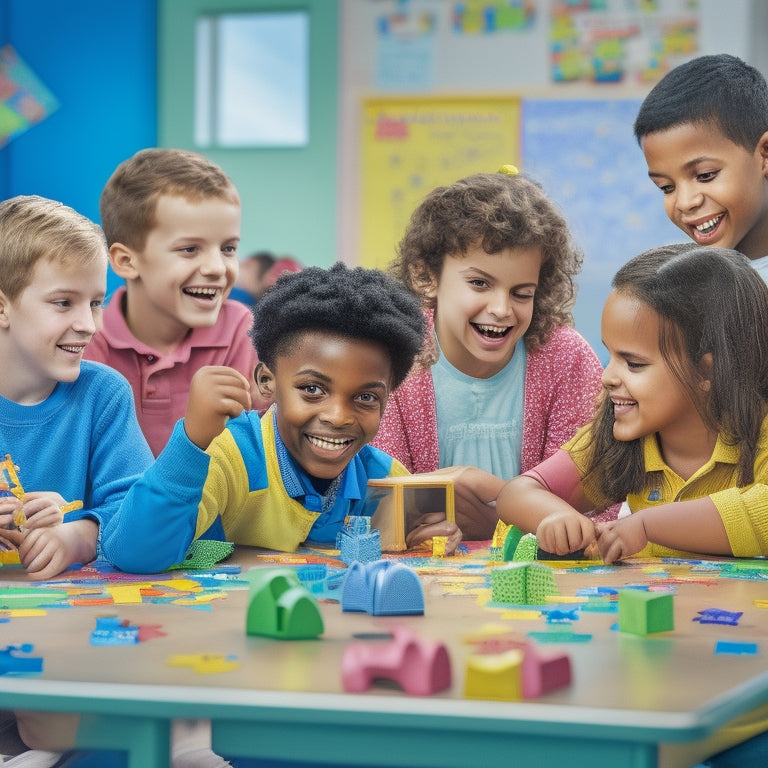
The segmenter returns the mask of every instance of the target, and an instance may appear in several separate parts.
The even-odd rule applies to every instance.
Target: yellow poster
[[[409,98],[374,98],[365,102],[362,139],[361,246],[360,262],[362,266],[385,268],[392,259],[413,210],[433,187],[449,184],[458,179],[477,172],[494,172],[505,163],[520,165],[520,100],[516,97],[455,97]]]

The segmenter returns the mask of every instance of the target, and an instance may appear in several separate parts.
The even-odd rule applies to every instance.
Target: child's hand
[[[16,530],[2,531],[2,538],[12,543],[18,548],[20,562],[32,579],[43,580],[53,578],[75,563],[87,563],[96,558],[96,545],[98,533],[98,523],[89,519],[80,519],[69,523],[45,528],[40,528],[23,533]]]
[[[589,518],[574,510],[558,512],[549,515],[540,522],[536,531],[538,546],[543,550],[561,556],[586,548],[595,541],[596,535],[595,525]]]
[[[446,537],[445,555],[451,554],[455,551],[462,539],[462,532],[456,524],[447,520],[444,514],[439,512],[424,513],[417,519],[415,525],[406,537],[406,546],[410,548],[436,536]]]
[[[641,512],[637,512],[614,521],[597,524],[597,542],[603,561],[607,564],[629,557],[643,549],[649,543]]]
[[[184,425],[185,431],[190,440],[202,450],[206,450],[213,439],[222,432],[229,418],[238,416],[244,410],[251,409],[250,383],[240,372],[225,366],[206,366],[199,369],[192,378]]]
[[[0,497],[0,529],[4,529],[15,528],[14,518],[19,509],[23,506],[23,502],[14,496],[8,496],[6,497]]]
[[[24,511],[26,518],[25,529],[30,530],[58,525],[63,522],[63,515],[60,508],[66,504],[66,500],[59,494],[55,492],[31,492],[25,494],[24,503]]]
[[[428,479],[432,477],[451,480],[454,485],[455,515],[457,523],[463,534],[463,538],[470,540],[484,540],[492,538],[498,519],[495,507],[496,497],[505,483],[499,478],[481,469],[470,466],[451,466],[428,473],[422,473],[417,476],[421,479]]]

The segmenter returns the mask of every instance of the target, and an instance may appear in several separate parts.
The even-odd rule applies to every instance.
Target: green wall
[[[158,0],[158,146],[198,150],[222,166],[237,185],[243,204],[241,254],[263,249],[293,256],[308,265],[329,265],[337,259],[337,225],[336,221],[337,171],[338,0],[298,0],[291,2],[267,0]],[[198,148],[194,142],[195,23],[198,16],[212,13],[305,10],[310,14],[310,142],[305,148],[224,149]]]

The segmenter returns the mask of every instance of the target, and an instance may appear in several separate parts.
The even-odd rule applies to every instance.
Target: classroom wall
[[[94,220],[100,222],[98,200],[102,187],[117,164],[141,148],[157,144],[156,71],[156,0],[73,0],[0,0],[0,46],[11,42],[18,53],[53,93],[61,106],[52,114],[0,150],[0,193],[3,199],[20,194],[36,194],[62,201]]]
[[[244,202],[242,253],[263,248],[291,254],[309,264],[328,264],[338,258],[353,264],[366,261],[360,228],[363,206],[362,116],[367,99],[405,95],[416,99],[444,95],[519,96],[523,105],[519,165],[541,182],[564,211],[586,256],[575,313],[577,327],[600,353],[599,314],[611,275],[617,266],[643,248],[683,238],[664,216],[658,192],[646,177],[642,155],[630,133],[633,116],[648,88],[555,86],[549,83],[547,21],[553,0],[538,0],[533,25],[524,35],[455,35],[448,25],[439,26],[428,44],[394,57],[380,40],[378,19],[399,10],[449,13],[457,4],[445,0],[232,0],[0,0],[0,45],[10,41],[60,100],[60,109],[0,151],[0,196],[33,193],[59,198],[98,222],[98,195],[115,165],[141,148],[152,145],[193,147],[194,21],[200,13],[305,8],[311,13],[311,138],[309,146],[297,149],[206,150],[236,181]],[[768,72],[768,4],[760,0],[730,0],[726,14],[720,0],[699,0],[700,53],[730,52]],[[392,87],[413,66],[419,71],[408,89]],[[392,181],[381,175],[370,182],[385,188]],[[394,251],[397,235],[381,247]],[[476,170],[495,170],[495,161]],[[664,0],[660,8],[678,1]]]
[[[293,256],[305,264],[330,265],[338,258],[338,239],[336,222],[338,121],[337,116],[339,22],[336,0],[296,0],[290,4],[266,0],[158,0],[158,33],[160,106],[158,128],[160,145],[195,149],[193,124],[194,106],[194,27],[197,17],[205,13],[288,10],[304,9],[310,14],[310,136],[308,145],[303,147],[226,149],[216,148],[201,150],[225,169],[238,187],[243,203],[241,254],[264,249]]]
[[[341,134],[345,152],[341,157],[340,205],[341,259],[351,262],[367,259],[371,251],[370,221],[377,222],[377,260],[386,247],[392,255],[404,225],[402,199],[413,205],[432,187],[476,171],[492,171],[510,161],[539,182],[562,209],[585,256],[574,315],[576,326],[602,358],[606,357],[600,339],[600,313],[614,273],[622,263],[649,247],[687,239],[664,215],[661,192],[648,180],[645,161],[631,131],[635,115],[651,85],[617,84],[553,83],[551,76],[550,14],[556,0],[537,0],[530,24],[522,29],[480,33],[458,32],[452,27],[458,3],[427,0],[342,0]],[[500,157],[494,147],[504,146],[493,129],[462,147],[459,131],[436,133],[434,142],[413,128],[413,140],[399,143],[386,136],[377,141],[365,128],[366,105],[375,100],[396,105],[434,100],[436,119],[441,119],[441,97],[479,97],[497,98],[520,97],[518,156]],[[763,42],[768,31],[768,4],[759,0],[732,0],[726,14],[719,0],[698,0],[698,54],[727,52],[741,57],[768,74],[767,52]],[[389,161],[392,172],[376,174],[376,196],[369,195],[365,167],[384,167]],[[684,9],[697,5],[669,0],[655,4],[660,9]],[[483,117],[470,98],[460,118]],[[622,13],[641,4],[631,1],[606,5]],[[385,247],[379,234],[388,216],[392,220]],[[384,24],[393,29],[400,23],[401,35],[381,33]]]

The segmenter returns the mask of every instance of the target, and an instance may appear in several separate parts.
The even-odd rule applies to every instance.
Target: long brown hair
[[[740,486],[754,481],[754,463],[762,422],[768,412],[768,287],[742,254],[728,249],[701,247],[690,244],[676,244],[651,250],[634,258],[619,270],[612,283],[613,289],[641,301],[659,317],[659,350],[673,374],[689,392],[705,424],[730,444],[739,446],[738,476]],[[613,437],[614,417],[612,403],[604,394],[591,430],[589,438],[580,449],[588,452],[588,470],[584,479],[584,487],[590,497],[609,503],[623,500],[628,493],[641,491],[647,482],[644,462],[643,439],[620,441]],[[711,355],[712,365],[705,370],[702,364],[703,355]],[[706,394],[700,385],[705,378],[711,383]]]

